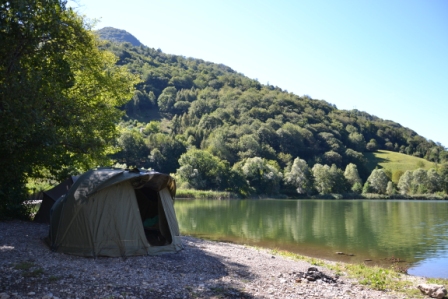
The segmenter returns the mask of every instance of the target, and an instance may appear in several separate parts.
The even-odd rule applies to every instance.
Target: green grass
[[[414,169],[422,168],[427,170],[436,166],[435,163],[427,161],[425,159],[391,151],[381,150],[376,151],[378,152],[372,152],[364,153],[364,156],[367,160],[367,166],[370,172],[377,167],[389,170],[393,173],[397,171],[416,170]]]
[[[211,191],[213,190],[207,191],[202,190],[182,189],[177,189],[176,194],[176,198],[200,199],[237,199],[238,197],[236,194],[229,192]]]
[[[28,261],[24,261],[19,263],[14,266],[14,269],[21,270],[23,271],[23,277],[39,277],[43,275],[44,274],[44,270],[42,268],[38,267],[36,269],[36,265],[32,262]]]
[[[26,261],[24,261],[19,263],[14,266],[14,269],[27,271],[31,269],[31,268],[36,266],[35,265],[33,262]]]
[[[406,275],[401,272],[396,270],[396,267],[392,266],[391,269],[375,266],[368,266],[360,264],[336,263],[309,257],[285,251],[271,250],[270,252],[275,255],[280,255],[295,260],[303,260],[313,265],[323,267],[333,271],[340,276],[346,276],[371,289],[385,291],[389,291],[403,294],[408,298],[425,298],[417,288],[418,282],[411,276]],[[447,279],[428,279],[420,278],[426,280],[427,283],[433,283],[447,285],[448,281]]]

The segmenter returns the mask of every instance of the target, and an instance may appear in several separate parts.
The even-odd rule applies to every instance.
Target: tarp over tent
[[[70,188],[78,178],[77,176],[71,176],[65,180],[51,189],[43,192],[41,204],[39,209],[34,218],[34,221],[42,223],[50,223],[50,211],[54,203],[63,195],[67,193]]]
[[[97,168],[89,171],[80,176],[70,189],[66,195],[58,199],[51,209],[50,226],[48,242],[52,250],[76,255],[93,257],[102,256],[109,256],[113,257],[164,253],[169,252],[175,252],[182,249],[182,244],[173,204],[176,188],[174,179],[170,175],[154,172],[144,172],[110,168]]]

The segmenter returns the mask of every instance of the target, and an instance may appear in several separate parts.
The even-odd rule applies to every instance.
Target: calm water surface
[[[448,278],[448,202],[436,201],[346,200],[184,200],[176,199],[175,208],[182,234],[191,235],[216,240],[282,249],[309,256],[347,262],[364,262],[368,264],[388,264],[393,257],[404,261],[402,267],[410,267],[408,273],[412,275]],[[342,252],[346,255],[339,255],[335,252]]]

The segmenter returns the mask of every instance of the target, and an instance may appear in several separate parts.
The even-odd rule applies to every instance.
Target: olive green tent
[[[59,198],[51,209],[49,236],[47,240],[52,250],[75,255],[95,257],[100,256],[109,256],[113,257],[164,253],[177,251],[183,249],[179,233],[179,229],[173,205],[176,188],[175,181],[171,176],[155,172],[146,172],[109,168],[97,168],[89,171],[80,176],[67,193]]]
[[[57,185],[51,189],[43,192],[41,204],[39,209],[34,218],[34,221],[42,223],[50,223],[50,211],[53,205],[56,201],[58,199],[68,191],[73,184],[77,180],[78,176],[70,176],[69,178]]]

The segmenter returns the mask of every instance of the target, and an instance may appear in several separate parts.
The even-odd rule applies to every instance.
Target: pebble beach
[[[338,275],[327,269],[314,266],[304,261],[293,260],[264,249],[227,243],[209,241],[187,236],[182,237],[184,248],[180,252],[155,256],[140,256],[124,258],[87,258],[52,252],[42,240],[48,233],[48,225],[33,222],[15,221],[0,222],[0,299],[17,298],[40,298],[44,299],[81,298],[339,298],[343,299],[376,298],[390,299],[395,298],[409,298],[403,293],[373,290],[343,275]],[[308,279],[303,275],[311,269],[320,275],[317,279]],[[409,277],[415,280],[415,285],[425,280],[423,278]]]

